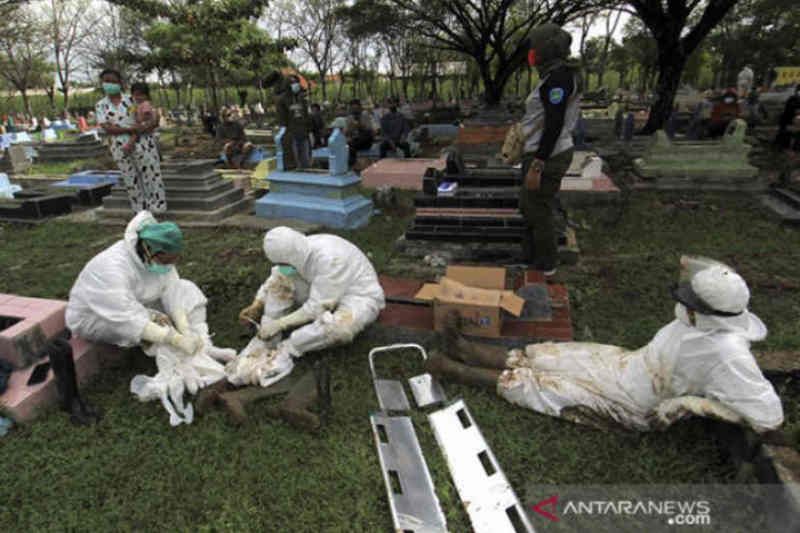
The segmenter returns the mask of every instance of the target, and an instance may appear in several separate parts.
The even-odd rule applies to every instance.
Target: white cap
[[[702,270],[692,277],[691,282],[692,291],[706,304],[715,310],[727,313],[740,313],[746,310],[749,302],[750,293],[746,283],[740,275],[731,269],[723,265],[715,265]]]

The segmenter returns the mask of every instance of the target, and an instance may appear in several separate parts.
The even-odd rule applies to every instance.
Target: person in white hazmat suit
[[[642,431],[665,428],[676,420],[692,415],[714,418],[749,426],[757,432],[772,431],[782,424],[783,414],[781,402],[770,382],[763,376],[750,350],[750,343],[764,339],[768,331],[758,317],[748,311],[749,291],[743,279],[729,267],[707,259],[683,257],[684,280],[672,292],[676,300],[675,319],[661,329],[651,341],[641,349],[630,351],[616,346],[577,342],[532,344],[521,350],[506,351],[500,347],[475,345],[459,335],[455,318],[450,317],[446,334],[446,352],[452,359],[439,355],[429,359],[429,371],[441,377],[494,388],[498,394],[512,403],[538,412],[600,427],[622,427]]]
[[[145,353],[156,358],[158,372],[154,377],[136,376],[131,383],[131,392],[144,401],[159,399],[170,415],[170,424],[191,423],[193,416],[192,406],[183,402],[184,391],[194,394],[199,389],[224,378],[224,366],[217,361],[227,362],[237,355],[235,350],[217,348],[212,342],[206,320],[206,298],[194,283],[180,278],[174,264],[183,248],[183,236],[178,226],[171,222],[158,223],[149,211],[140,211],[130,222],[125,231],[124,238],[91,259],[82,270],[71,291],[66,311],[66,324],[72,333],[87,340],[110,343],[122,347],[142,346]]]
[[[308,237],[288,227],[277,227],[266,233],[263,244],[265,255],[274,266],[268,279],[259,289],[253,302],[240,313],[240,321],[258,324],[258,333],[236,359],[227,364],[228,380],[235,385],[258,385],[266,387],[288,375],[294,367],[293,359],[306,353],[349,342],[368,325],[375,321],[385,305],[384,293],[371,262],[355,245],[335,235],[321,234]],[[281,334],[296,327],[285,339],[281,340]]]

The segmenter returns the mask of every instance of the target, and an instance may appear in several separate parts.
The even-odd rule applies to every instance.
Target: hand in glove
[[[168,343],[188,355],[194,355],[202,346],[202,340],[197,335],[185,335],[174,331],[168,338]]]
[[[242,309],[239,315],[239,320],[242,325],[248,325],[254,323],[259,323],[263,314],[264,304],[259,300],[254,300],[252,304]]]
[[[283,326],[280,320],[265,320],[262,324],[258,332],[258,337],[263,340],[267,340],[273,337],[279,333],[283,330]]]

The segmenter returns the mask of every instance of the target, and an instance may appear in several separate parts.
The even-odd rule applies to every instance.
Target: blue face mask
[[[157,263],[148,263],[146,267],[149,272],[161,275],[166,274],[170,271],[171,265],[165,265]]]
[[[104,82],[102,85],[105,94],[110,95],[116,95],[121,93],[121,85],[117,83]]]
[[[278,267],[278,271],[283,275],[289,277],[291,277],[297,274],[297,270],[293,267],[289,265],[282,265]]]

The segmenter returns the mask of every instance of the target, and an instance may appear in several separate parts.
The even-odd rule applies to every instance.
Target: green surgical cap
[[[152,254],[163,252],[170,253],[178,253],[182,251],[183,247],[183,235],[178,225],[173,222],[162,222],[147,225],[139,230],[138,235],[140,239],[146,241]]]

